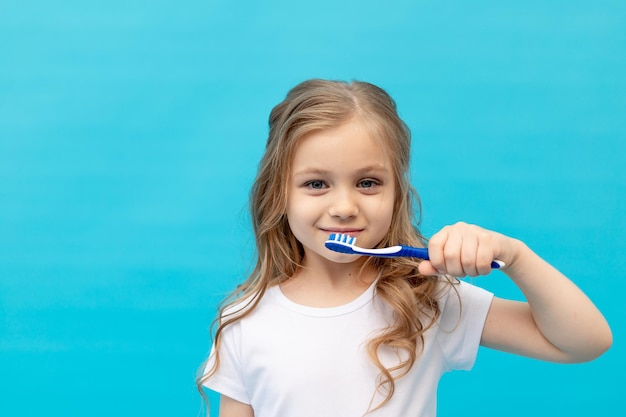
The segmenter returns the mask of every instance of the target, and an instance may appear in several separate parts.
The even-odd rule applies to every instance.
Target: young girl
[[[402,258],[374,258],[333,252],[324,246],[330,233],[342,233],[357,237],[358,246],[372,248],[401,244],[424,247],[427,242],[417,229],[414,215],[418,199],[408,180],[411,133],[396,112],[395,103],[383,90],[369,83],[310,80],[297,85],[271,113],[269,138],[251,194],[251,209],[258,257],[253,272],[221,309],[212,352],[197,381],[201,394],[203,386],[220,393],[220,416],[290,417],[435,416],[437,383],[445,371],[472,368],[479,345],[554,362],[578,362],[592,360],[608,349],[613,340],[608,324],[592,302],[568,279],[516,239],[461,222],[444,228],[428,241],[430,261]],[[526,296],[526,303],[501,299],[480,288],[453,277],[488,275],[495,259],[505,262],[502,270]]]

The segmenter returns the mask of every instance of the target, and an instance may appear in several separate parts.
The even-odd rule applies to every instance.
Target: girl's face
[[[301,138],[296,148],[291,168],[291,176],[288,181],[287,217],[291,230],[305,249],[304,266],[310,265],[312,261],[323,259],[334,262],[345,263],[357,261],[358,256],[338,253],[327,249],[324,244],[330,233],[343,233],[357,237],[357,246],[370,248],[379,243],[387,233],[391,224],[394,206],[395,184],[392,162],[380,141],[375,140],[358,120],[354,119],[336,128],[313,132]]]

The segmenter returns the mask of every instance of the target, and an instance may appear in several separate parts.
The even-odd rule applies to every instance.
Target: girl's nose
[[[329,208],[329,213],[332,217],[336,217],[342,220],[348,219],[354,217],[359,214],[359,210],[358,205],[354,197],[351,192],[338,192],[332,197],[332,201]]]

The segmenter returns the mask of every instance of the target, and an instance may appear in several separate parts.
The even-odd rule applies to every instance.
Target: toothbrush
[[[420,248],[402,245],[398,245],[384,248],[370,249],[363,248],[356,246],[356,238],[345,234],[337,233],[332,233],[324,245],[329,249],[338,252],[349,254],[383,257],[413,257],[429,261],[428,248]],[[490,264],[493,269],[501,268],[505,265],[503,261],[495,260]]]

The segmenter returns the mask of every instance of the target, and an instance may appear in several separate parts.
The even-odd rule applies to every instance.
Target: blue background
[[[440,415],[574,416],[601,415],[623,408],[624,330],[626,171],[626,5],[620,1],[328,1],[205,1],[187,0],[27,1],[3,0],[0,4],[0,416],[196,416],[201,405],[192,380],[210,345],[209,327],[217,303],[249,271],[252,242],[246,207],[247,194],[266,138],[268,111],[299,81],[312,77],[368,80],[390,91],[414,134],[413,178],[423,200],[423,233],[430,235],[446,224],[464,219],[521,238],[583,288],[604,312],[614,329],[615,345],[606,355],[586,365],[556,365],[482,349],[475,370],[447,375],[440,386]],[[508,298],[520,295],[500,272],[472,281]]]

